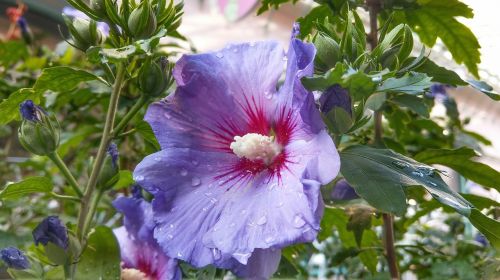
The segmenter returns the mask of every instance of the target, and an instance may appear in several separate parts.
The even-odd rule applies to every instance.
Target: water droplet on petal
[[[265,91],[264,93],[264,97],[267,99],[272,99],[273,97],[273,93],[271,92]]]
[[[178,251],[177,256],[179,258],[183,257],[183,255],[180,251],[179,253]]]
[[[264,215],[257,220],[257,225],[263,225],[267,223],[267,219],[266,215]]]
[[[155,157],[154,160],[157,161],[161,161],[161,157]]]
[[[276,239],[272,236],[267,236],[269,237],[266,237],[264,241],[267,243],[271,243]]]
[[[140,181],[144,180],[144,176],[140,175],[136,176],[135,176],[134,180],[136,181]]]
[[[193,160],[192,163],[195,167],[196,166],[200,163],[196,160]]]
[[[253,47],[257,44],[254,42],[250,42],[249,45],[251,47]]]
[[[281,201],[281,203],[280,201],[277,205],[277,208],[281,208],[284,204],[285,203]]]
[[[167,112],[166,112],[163,114],[165,118],[170,119],[171,119],[171,115]]]
[[[182,176],[186,176],[188,173],[189,172],[185,169],[182,169],[180,172],[181,177]]]
[[[194,187],[199,186],[201,183],[201,179],[197,177],[193,177],[192,180],[191,185]]]
[[[293,223],[294,227],[299,228],[303,227],[304,226],[306,222],[302,217],[301,215],[296,215],[294,218]]]
[[[287,61],[288,59],[287,55],[286,57],[285,55],[283,58],[283,61]]]
[[[211,248],[212,254],[215,260],[219,260],[221,258],[221,254],[220,250],[216,248],[212,248],[212,250]]]
[[[224,57],[223,53],[220,52],[216,54],[216,57],[219,58],[223,58]]]
[[[208,207],[203,207],[202,209],[205,213],[208,209]]]
[[[174,224],[170,224],[169,226],[170,228],[174,228],[176,226]]]
[[[241,263],[246,265],[249,258],[251,255],[251,253],[234,253],[232,256]]]
[[[173,238],[173,236],[174,235],[171,234],[167,235],[167,239],[170,240],[174,239]]]
[[[234,222],[229,225],[230,227],[234,227],[236,224]]]
[[[208,197],[212,195],[212,193],[210,192],[206,192],[205,195],[206,196]]]
[[[246,214],[247,211],[245,210],[241,210],[240,213],[242,214]]]
[[[221,186],[226,182],[224,180],[220,180],[218,183],[219,186]]]
[[[233,50],[233,52],[236,52],[234,53],[238,52],[238,48],[235,47]]]
[[[211,203],[214,204],[218,201],[216,198],[212,197],[210,200]]]

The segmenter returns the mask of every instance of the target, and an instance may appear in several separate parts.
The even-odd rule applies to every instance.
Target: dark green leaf
[[[33,89],[38,92],[43,92],[47,90],[58,92],[69,92],[73,90],[82,82],[90,81],[94,80],[98,80],[102,81],[99,77],[91,73],[84,70],[74,68],[65,66],[55,66],[57,67],[46,68],[43,70],[40,76],[35,83]]]
[[[480,232],[484,234],[491,244],[491,245],[497,249],[500,249],[500,222],[492,219],[484,215],[477,209],[472,209],[471,213],[469,218],[471,222]]]
[[[390,78],[384,81],[377,89],[377,91],[384,92],[398,92],[410,94],[417,94],[421,93],[432,85],[431,78],[423,73],[419,73],[411,72],[399,78]]]
[[[500,203],[491,199],[481,196],[470,194],[461,193],[462,196],[470,202],[477,208],[480,210],[489,208],[494,207],[500,207]]]
[[[353,123],[353,120],[349,113],[347,112],[342,108],[338,107],[334,107],[333,109],[329,111],[324,119],[326,124],[327,124],[329,129],[335,134],[339,134],[338,135],[346,133],[351,127]]]
[[[442,203],[451,207],[461,214],[468,216],[470,212],[471,205],[457,193],[449,188],[433,168],[422,164],[404,156],[387,149],[377,149],[365,146],[354,145],[347,148],[341,151],[341,172],[345,178],[355,189],[358,194],[373,206],[380,210],[400,215],[404,214],[406,207],[406,198],[402,186],[408,186],[421,185],[436,199]]]
[[[416,160],[429,164],[440,164],[452,168],[466,178],[486,187],[493,188],[500,191],[500,172],[499,172],[487,165],[473,160],[472,159],[477,156],[474,150],[464,147],[455,150],[443,149],[434,149],[423,151],[415,156]]]
[[[327,18],[327,17],[331,17],[333,16],[332,12],[328,7],[324,5],[320,5],[312,9],[308,14],[303,17],[297,19],[297,21],[300,25],[300,29],[301,37],[302,37],[306,36],[312,32],[315,22],[321,22]]]
[[[427,105],[423,100],[423,99],[413,95],[403,94],[405,95],[398,95],[391,98],[391,101],[402,107],[405,107],[420,115],[425,118],[429,118],[429,113],[430,109]]]
[[[17,118],[19,118],[19,104],[26,100],[30,99],[37,103],[39,102],[41,94],[29,88],[18,89],[15,93],[10,94],[8,98],[3,100],[0,104],[0,125],[4,125]]]
[[[427,58],[424,58],[422,63],[417,67],[414,70],[418,72],[424,73],[431,77],[433,82],[436,82],[449,85],[456,85],[454,86],[462,85],[466,85],[467,83],[461,79],[459,75],[453,71],[447,69],[436,64],[431,60]]]
[[[147,122],[143,121],[141,121],[136,125],[136,129],[139,134],[143,137],[145,141],[152,145],[156,150],[160,150],[160,146],[150,126]]]
[[[376,84],[369,76],[362,72],[355,72],[355,73],[348,75],[341,84],[342,87],[346,88],[353,99],[355,101],[363,100],[368,98],[371,94],[375,92]]]
[[[0,200],[12,199],[16,199],[33,193],[48,193],[52,191],[53,187],[51,180],[47,177],[38,176],[36,177],[29,177],[22,181],[15,183],[7,184],[0,192]]]
[[[119,179],[117,183],[115,184],[113,188],[116,190],[127,188],[131,186],[134,182],[132,174],[129,170],[120,170],[119,173]]]
[[[89,235],[87,246],[84,251],[77,266],[76,279],[113,279],[120,280],[120,250],[115,236],[112,230],[104,226],[98,226]]]
[[[478,90],[484,93],[492,99],[496,101],[499,101],[500,99],[500,94],[497,93],[493,91],[493,87],[482,81],[472,80],[468,80],[467,82],[473,87]]]

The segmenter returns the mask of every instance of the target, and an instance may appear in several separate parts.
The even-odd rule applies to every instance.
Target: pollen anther
[[[245,158],[252,161],[263,161],[267,165],[271,164],[274,158],[282,151],[282,146],[275,142],[274,136],[267,136],[256,133],[249,133],[242,136],[235,136],[233,141],[230,145],[231,150],[240,158]]]

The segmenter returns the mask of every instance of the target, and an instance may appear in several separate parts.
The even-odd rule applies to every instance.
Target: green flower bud
[[[139,87],[142,92],[147,95],[153,97],[157,97],[161,95],[170,85],[172,81],[170,74],[169,64],[166,58],[162,57],[159,62],[155,62],[147,61],[143,65],[139,73],[138,80],[139,78]]]
[[[111,143],[107,150],[107,154],[104,160],[103,166],[97,180],[97,188],[101,190],[107,190],[111,188],[118,182],[119,178],[119,169],[118,150],[116,144]]]
[[[151,6],[148,1],[145,1],[140,4],[140,6],[133,10],[129,17],[128,22],[128,27],[130,31],[133,36],[139,39],[145,39],[150,37],[155,34],[157,26],[157,21],[156,16]]]
[[[67,17],[63,15],[67,26],[71,35],[73,41],[73,45],[77,48],[85,52],[89,47],[99,45],[102,43],[104,37],[101,31],[97,27],[97,23],[93,20],[89,20],[81,18],[75,18],[72,20]]]
[[[90,7],[99,17],[104,19],[107,18],[107,13],[106,9],[105,0],[91,0],[90,3]]]
[[[57,119],[52,115],[50,115],[40,107],[34,104],[32,100],[27,100],[20,105],[20,111],[23,119],[18,131],[20,143],[22,144],[25,149],[36,155],[47,155],[56,151],[60,140],[60,128]]]

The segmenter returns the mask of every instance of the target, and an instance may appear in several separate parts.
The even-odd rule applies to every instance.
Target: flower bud
[[[82,18],[75,17],[72,21],[68,16],[63,15],[67,26],[71,35],[73,41],[73,45],[77,48],[85,52],[89,47],[99,45],[102,43],[104,37],[100,29],[98,29],[96,21]]]
[[[128,22],[128,27],[130,31],[133,36],[139,39],[143,39],[148,38],[155,34],[157,26],[157,21],[156,16],[151,6],[148,1],[143,1],[137,8],[133,10],[129,17]]]
[[[26,256],[25,256],[23,252],[16,248],[12,247],[8,247],[1,250],[0,251],[0,257],[4,262],[8,268],[10,268],[18,270],[22,270],[27,269],[30,267],[30,263]]]
[[[25,149],[36,155],[47,155],[55,151],[59,145],[60,135],[60,130],[58,120],[52,115],[50,115],[40,107],[36,105],[31,100],[27,100],[20,104],[20,112],[23,119],[18,132],[20,142]]]
[[[320,110],[326,123],[331,131],[335,134],[342,134],[348,131],[351,127],[353,123],[352,104],[351,98],[347,89],[342,88],[340,85],[333,85],[323,92],[319,100],[320,106]]]
[[[104,160],[103,166],[101,171],[99,174],[97,181],[97,188],[103,190],[107,190],[111,188],[118,182],[119,178],[119,166],[118,155],[119,157],[118,150],[116,144],[111,143],[107,150],[107,154]]]
[[[90,0],[90,7],[99,17],[104,19],[107,18],[107,13],[105,4],[105,0]]]
[[[44,246],[45,254],[50,261],[55,264],[58,265],[66,264],[70,258],[71,253],[68,249],[69,245],[69,239],[67,229],[62,223],[60,219],[56,216],[49,216],[42,221],[32,232],[35,244],[37,247],[40,243]]]
[[[167,59],[162,57],[159,62],[154,62],[148,61],[144,63],[139,73],[139,87],[143,94],[153,97],[158,97],[171,85],[172,79],[170,75],[170,71]]]
[[[337,201],[344,201],[351,200],[359,198],[359,197],[352,186],[344,179],[340,179],[336,184],[332,190],[330,196],[332,200]]]

